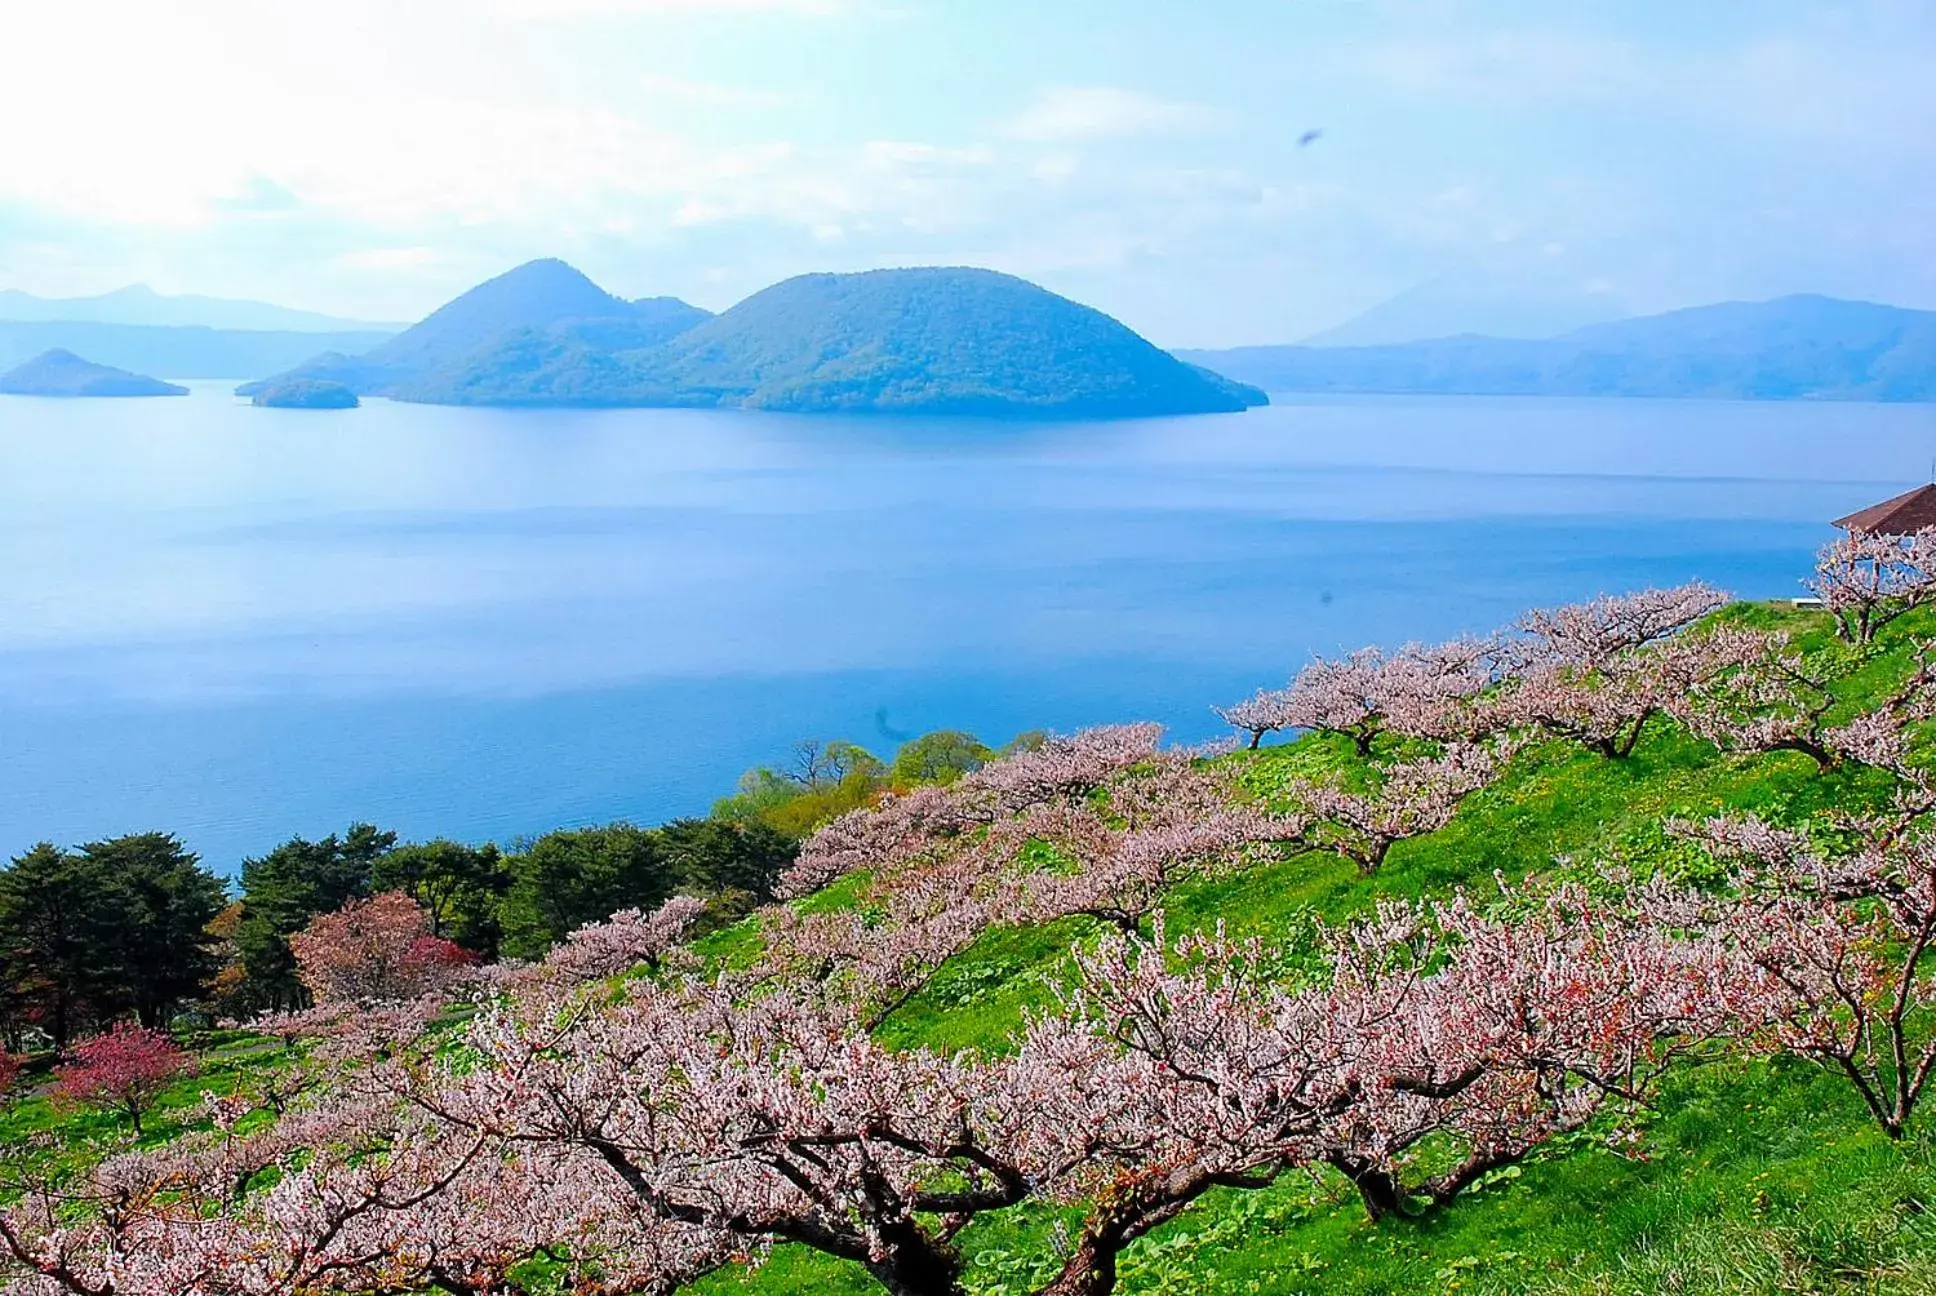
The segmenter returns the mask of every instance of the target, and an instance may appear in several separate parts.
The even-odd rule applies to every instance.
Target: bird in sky
[[[1304,132],[1297,141],[1299,148],[1307,147],[1322,137],[1323,133],[1322,129],[1311,129]]]

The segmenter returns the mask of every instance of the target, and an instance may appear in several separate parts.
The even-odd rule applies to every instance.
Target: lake
[[[205,382],[181,400],[0,401],[0,853],[154,827],[177,832],[221,872],[291,834],[320,835],[364,818],[408,835],[504,840],[562,825],[702,813],[751,764],[780,761],[795,739],[846,737],[886,755],[906,735],[951,726],[1000,742],[1020,730],[1150,717],[1192,741],[1223,732],[1208,708],[1281,680],[1312,653],[1492,628],[1529,606],[1702,577],[1748,597],[1795,595],[1831,518],[1925,480],[1936,441],[1936,409],[1928,406],[1452,398],[1290,398],[1250,414],[1055,427],[673,411],[485,411],[373,402],[348,412],[259,411]]]

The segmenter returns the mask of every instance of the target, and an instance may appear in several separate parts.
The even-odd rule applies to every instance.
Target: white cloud
[[[341,0],[340,21],[317,25],[296,8],[234,0],[155,6],[133,0],[71,0],[8,14],[8,39],[0,45],[0,121],[33,124],[7,133],[0,176],[0,203],[96,225],[194,230],[250,213],[338,220],[389,232],[383,243],[420,244],[443,229],[504,221],[599,227],[653,204],[663,209],[769,167],[769,145],[705,143],[655,122],[651,92],[712,104],[777,102],[773,96],[693,79],[645,78],[646,95],[587,90],[572,73],[583,38],[541,39],[476,12],[469,0],[426,0],[393,9],[385,0]],[[802,7],[793,0],[706,0],[712,8]],[[387,39],[371,44],[367,33],[384,26]]]
[[[1214,119],[1210,110],[1203,105],[1162,99],[1135,91],[1110,87],[1055,87],[1044,92],[1033,104],[1002,125],[1004,135],[1032,142],[1065,142],[1156,134],[1186,133],[1203,129]]]

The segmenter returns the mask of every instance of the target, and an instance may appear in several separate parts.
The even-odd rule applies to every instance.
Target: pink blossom
[[[142,1120],[166,1086],[193,1069],[193,1061],[167,1034],[122,1021],[106,1033],[84,1040],[74,1048],[74,1060],[56,1068],[54,1096],[57,1102],[112,1109],[126,1115],[137,1138],[142,1134]]]
[[[1377,872],[1396,843],[1444,828],[1466,798],[1493,782],[1513,750],[1510,744],[1451,743],[1439,753],[1403,761],[1375,773],[1370,790],[1353,792],[1340,783],[1298,778],[1283,790],[1311,821],[1303,839],[1311,848],[1332,850],[1356,863],[1364,874]]]
[[[622,910],[603,922],[587,925],[572,932],[563,944],[549,953],[540,965],[539,975],[572,984],[612,977],[641,966],[655,969],[706,912],[706,902],[693,896],[674,896],[648,915],[637,909]]]
[[[1362,755],[1370,755],[1377,736],[1388,730],[1413,737],[1447,739],[1469,733],[1476,698],[1495,682],[1501,647],[1498,639],[1462,639],[1431,646],[1412,644],[1389,656],[1377,648],[1361,649],[1341,659],[1312,661],[1284,689],[1266,690],[1217,714],[1235,727],[1250,734],[1253,749],[1265,733],[1310,729],[1349,737]]]
[[[1588,671],[1604,667],[1609,661],[1672,636],[1727,604],[1729,596],[1699,581],[1668,589],[1653,589],[1622,596],[1603,596],[1583,603],[1527,613],[1516,627],[1528,638],[1527,666],[1558,665]]]
[[[1936,1067],[1936,1039],[1918,1026],[1933,1006],[1925,959],[1936,936],[1936,839],[1926,825],[1887,815],[1853,821],[1857,844],[1845,853],[1824,852],[1801,833],[1774,828],[1756,819],[1722,820],[1684,829],[1740,865],[1739,896],[1715,907],[1706,927],[1711,942],[1742,952],[1752,967],[1720,996],[1748,1043],[1809,1058],[1849,1080],[1889,1137],[1902,1138]]]
[[[299,977],[319,1005],[342,1003],[369,1004],[409,1000],[452,984],[460,971],[476,961],[466,950],[430,934],[428,916],[414,900],[399,891],[352,902],[332,913],[317,916],[304,930],[289,938]]]
[[[1858,644],[1870,643],[1880,629],[1906,612],[1936,600],[1936,528],[1928,528],[1907,537],[1860,531],[1838,538],[1820,550],[1815,576],[1807,583],[1810,590],[1822,599],[1843,638]]]

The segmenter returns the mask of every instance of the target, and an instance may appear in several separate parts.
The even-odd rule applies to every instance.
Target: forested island
[[[569,265],[549,259],[525,264],[468,292],[363,356],[325,354],[268,383],[299,379],[335,382],[360,394],[431,403],[506,406],[644,406],[753,409],[793,413],[889,413],[1021,419],[1088,419],[1238,411],[1267,401],[1263,393],[1176,359],[1109,317],[1012,276],[967,268],[929,268],[799,276],[756,294],[718,317],[670,297],[627,302],[606,293]],[[238,391],[251,396],[264,384],[244,384]]]
[[[360,406],[360,400],[354,391],[342,383],[316,378],[287,378],[266,383],[252,391],[252,404],[260,407],[298,409],[352,409]]]
[[[91,397],[143,397],[188,395],[186,387],[109,366],[93,363],[67,350],[56,348],[47,351],[0,375],[0,394],[74,398]]]
[[[786,770],[757,770],[704,821],[565,830],[507,848],[399,841],[371,827],[283,845],[244,865],[236,897],[165,834],[29,851],[0,873],[0,954],[9,1049],[0,1108],[0,1275],[24,1292],[175,1292],[184,1273],[250,1274],[269,1255],[271,1292],[886,1292],[898,1296],[1281,1290],[1542,1292],[1909,1291],[1936,1267],[1924,1200],[1934,1175],[1927,1080],[1936,1067],[1936,533],[1848,536],[1825,549],[1813,583],[1821,607],[1738,603],[1699,583],[1532,611],[1491,635],[1325,658],[1224,709],[1236,748],[1167,748],[1153,724],[1024,737],[999,753],[962,734],[928,734],[884,764],[847,744],[805,744]]]

